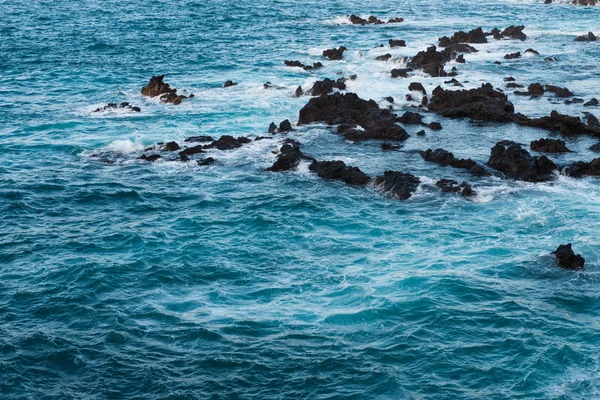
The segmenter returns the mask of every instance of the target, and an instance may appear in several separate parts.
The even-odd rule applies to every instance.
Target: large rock
[[[469,118],[477,120],[504,122],[509,122],[513,120],[514,116],[514,107],[505,94],[499,91],[495,90],[491,84],[484,84],[481,88],[468,90],[461,90],[457,91],[445,90],[439,87],[434,90],[432,99],[427,106],[430,110],[446,117],[455,118]]]
[[[411,174],[394,171],[385,171],[384,176],[377,176],[374,180],[375,187],[380,191],[393,198],[400,200],[407,200],[417,189],[420,184],[420,179]]]
[[[312,98],[300,111],[298,125],[303,125],[315,122],[324,122],[330,125],[340,125],[337,131],[347,139],[353,141],[359,141],[371,139],[393,140],[402,141],[409,137],[408,133],[401,127],[395,124],[396,116],[389,110],[380,108],[374,100],[363,100],[354,93],[334,93],[332,94]]]
[[[315,161],[310,164],[309,169],[323,179],[339,180],[352,185],[365,185],[370,182],[370,178],[357,167],[348,166],[342,161]]]
[[[576,117],[560,114],[556,111],[552,111],[550,116],[538,118],[530,118],[520,114],[515,114],[514,120],[517,124],[549,130],[549,131],[558,132],[566,136],[573,136],[585,134],[596,136],[600,136],[600,127],[583,123],[579,117]]]
[[[538,157],[534,157],[517,143],[509,141],[503,141],[498,143],[492,148],[491,155],[487,164],[491,168],[499,171],[512,178],[525,181],[536,182],[548,181],[554,178],[553,172],[558,168],[552,161],[545,156]]]
[[[559,245],[557,249],[552,253],[556,258],[558,264],[563,268],[573,270],[579,270],[584,268],[585,260],[580,254],[575,255],[575,253],[573,252],[571,243],[565,245]]]
[[[582,161],[576,162],[565,168],[566,175],[577,178],[585,176],[600,176],[600,158],[596,158],[589,162],[584,162]]]

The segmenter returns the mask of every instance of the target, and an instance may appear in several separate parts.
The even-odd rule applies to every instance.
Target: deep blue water
[[[394,2],[340,0],[190,1],[56,1],[50,2],[0,1],[0,398],[244,398],[577,399],[600,398],[599,180],[560,177],[552,183],[531,184],[493,178],[475,179],[461,171],[424,162],[415,150],[442,147],[485,164],[494,143],[505,138],[527,143],[549,133],[528,128],[426,117],[443,123],[444,130],[408,139],[402,152],[382,153],[378,142],[346,143],[325,126],[301,126],[289,135],[303,143],[304,152],[320,159],[341,159],[372,175],[391,169],[414,173],[424,181],[416,195],[405,203],[383,197],[371,188],[357,188],[317,178],[303,165],[294,173],[268,173],[280,141],[266,139],[229,152],[210,151],[217,163],[209,167],[180,162],[147,163],[136,159],[145,146],[195,135],[265,136],[268,123],[288,118],[294,123],[308,98],[292,98],[296,86],[308,87],[317,78],[359,75],[347,89],[377,101],[393,95],[398,112],[405,110],[408,81],[389,77],[392,64],[373,60],[378,55],[410,56],[459,29],[504,27],[517,23],[527,25],[528,41],[491,41],[460,65],[458,78],[472,88],[486,81],[503,88],[503,77],[513,76],[523,85],[539,81],[567,86],[582,98],[600,97],[599,43],[573,43],[575,35],[600,30],[600,8],[513,1],[421,0]],[[181,91],[193,92],[197,97],[174,107],[141,96],[139,89],[158,73]],[[581,116],[584,107],[511,96],[517,110],[531,116],[547,115],[552,109]],[[577,272],[558,269],[550,253],[559,244],[569,242],[586,257],[586,270]],[[346,45],[345,61],[330,62],[314,73],[283,66],[283,59],[319,62],[322,49]],[[474,202],[441,193],[432,185],[440,178],[469,179],[480,193]],[[403,24],[364,27],[340,24],[349,13],[406,18]],[[550,157],[560,163],[593,159],[590,137],[566,138],[574,153]],[[141,113],[90,112],[110,102],[126,101],[143,108]],[[542,55],[493,65],[508,52],[536,48]],[[447,78],[415,77],[430,91]],[[390,39],[406,39],[407,48],[376,48]],[[284,89],[263,90],[266,80]],[[223,90],[227,78],[240,84]],[[559,63],[541,61],[552,54]],[[585,109],[600,117],[599,108]]]

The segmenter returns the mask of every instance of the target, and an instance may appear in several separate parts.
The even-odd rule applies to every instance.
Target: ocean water
[[[440,147],[485,164],[495,142],[508,138],[524,143],[554,134],[530,128],[445,119],[427,114],[427,121],[440,121],[445,129],[418,137],[413,126],[401,152],[382,152],[378,142],[348,143],[322,125],[301,126],[288,135],[303,143],[303,151],[321,160],[341,159],[373,176],[389,169],[415,173],[423,182],[415,196],[404,202],[388,199],[370,187],[358,188],[323,180],[310,173],[305,163],[289,174],[263,171],[274,162],[281,138],[258,141],[232,151],[210,150],[217,163],[209,167],[170,161],[148,163],[137,159],[145,147],[194,135],[262,136],[271,121],[292,120],[309,98],[291,96],[298,85],[308,88],[318,78],[358,75],[347,90],[383,103],[384,96],[394,96],[399,114],[409,108],[404,99],[410,81],[421,81],[428,92],[448,78],[391,79],[389,71],[442,37],[458,30],[526,25],[527,41],[490,41],[459,66],[458,78],[468,89],[487,81],[501,88],[507,75],[524,84],[539,82],[566,86],[583,98],[600,97],[600,43],[574,43],[574,36],[600,30],[600,8],[526,1],[413,0],[389,3],[371,0],[284,0],[78,1],[57,0],[50,2],[0,1],[0,398],[372,399],[587,399],[600,398],[600,274],[599,270],[600,180],[559,177],[551,183],[533,184],[493,178],[476,179],[459,170],[424,162],[416,151]],[[181,92],[193,92],[196,97],[175,107],[142,97],[139,89],[158,73]],[[578,116],[588,110],[600,118],[600,109],[511,96],[517,110],[531,116],[547,115],[552,109]],[[569,241],[586,259],[586,270],[576,272],[559,269],[549,252]],[[479,196],[472,201],[438,192],[434,182],[443,177],[474,183]],[[550,157],[559,163],[593,159],[590,137],[565,138],[573,153]],[[404,17],[405,23],[376,26],[349,26],[346,14]],[[113,101],[139,105],[141,113],[91,111]],[[342,44],[348,48],[343,61],[322,61],[321,50]],[[282,65],[285,59],[325,63],[325,68],[310,72]],[[532,47],[542,54],[504,62],[503,55]],[[377,48],[390,39],[406,39],[406,48]],[[389,62],[374,61],[376,56],[390,52],[395,57]],[[227,79],[239,82],[238,87],[221,88]],[[264,90],[266,80],[281,88]],[[546,56],[557,56],[559,62],[543,62]]]

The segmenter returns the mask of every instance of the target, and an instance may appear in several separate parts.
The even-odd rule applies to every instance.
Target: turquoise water
[[[503,77],[514,76],[522,85],[540,81],[568,87],[582,98],[600,97],[599,43],[573,43],[574,36],[600,29],[600,8],[512,1],[406,1],[393,4],[376,1],[249,1],[58,1],[50,2],[0,2],[0,366],[1,398],[245,398],[580,399],[600,398],[599,180],[561,177],[551,183],[531,184],[493,178],[474,178],[464,172],[424,162],[416,151],[440,147],[485,164],[494,143],[505,138],[525,143],[550,134],[529,128],[426,117],[445,126],[420,138],[413,126],[401,152],[382,152],[377,142],[347,143],[323,125],[301,126],[289,135],[302,143],[304,152],[322,160],[341,159],[373,176],[389,169],[414,173],[424,183],[406,203],[388,199],[373,190],[324,181],[309,172],[305,162],[294,173],[265,173],[275,159],[280,140],[262,140],[231,151],[210,150],[217,162],[209,167],[180,162],[147,163],[136,159],[146,146],[196,135],[264,136],[270,121],[296,120],[307,99],[291,96],[298,85],[308,88],[317,78],[359,75],[347,90],[382,103],[385,96],[394,96],[398,112],[405,110],[408,81],[389,77],[393,64],[374,60],[390,51],[396,64],[456,30],[526,24],[527,42],[493,41],[459,65],[459,79],[472,88],[486,81],[503,88]],[[140,96],[140,88],[156,74],[166,74],[165,82],[197,95],[176,107]],[[581,116],[584,107],[511,96],[517,110],[531,116],[547,115],[552,109]],[[568,241],[586,258],[586,270],[578,272],[560,270],[549,253]],[[438,192],[434,182],[443,177],[473,182],[479,195],[472,201]],[[590,137],[565,138],[574,153],[550,157],[559,163],[593,159]],[[406,18],[402,25],[348,26],[345,14]],[[108,103],[127,101],[142,108],[142,113],[90,112]],[[285,59],[325,63],[325,68],[310,73],[282,65]],[[342,44],[348,48],[343,62],[322,61],[321,50]],[[502,55],[533,47],[542,55],[504,62]],[[409,81],[421,81],[429,92],[447,78],[418,77]],[[407,48],[376,48],[390,39],[406,39]],[[263,90],[266,80],[283,89]],[[560,62],[544,63],[541,58],[553,55]],[[227,79],[240,84],[223,90]],[[600,117],[599,108],[585,109]]]

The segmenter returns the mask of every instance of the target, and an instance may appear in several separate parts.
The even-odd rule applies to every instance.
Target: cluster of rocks
[[[142,87],[141,91],[142,95],[150,97],[155,97],[159,96],[161,103],[170,103],[175,105],[180,104],[182,100],[189,98],[193,98],[194,97],[193,93],[188,96],[182,95],[177,95],[177,89],[171,88],[168,84],[163,81],[165,75],[160,75],[158,76],[153,76],[149,82],[146,86]]]
[[[366,19],[353,14],[348,17],[348,18],[352,24],[359,25],[368,25],[373,24],[377,25],[381,24],[385,24],[385,22],[374,16],[370,16]],[[404,18],[397,17],[396,18],[392,18],[387,21],[387,23],[399,23],[404,22]]]
[[[554,93],[555,96],[561,98],[573,97],[575,95],[570,90],[566,88],[562,88],[554,85],[543,85],[539,83],[535,83],[528,86],[527,91],[515,91],[514,94],[519,95],[527,96],[538,97],[542,95],[547,92]]]
[[[302,63],[301,62],[296,60],[292,61],[288,60],[284,60],[284,64],[289,67],[298,67],[303,69],[307,71],[318,69],[323,67],[323,64],[320,62],[316,62],[311,65],[307,65]]]
[[[583,42],[587,42],[596,41],[597,39],[593,32],[588,32],[588,34],[579,36],[574,40],[576,41]]]

